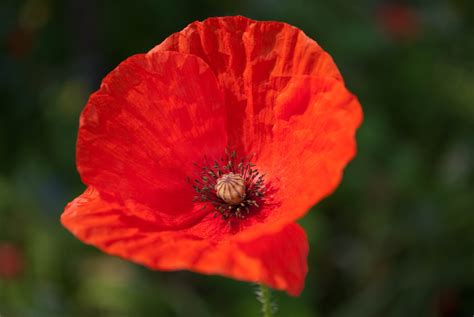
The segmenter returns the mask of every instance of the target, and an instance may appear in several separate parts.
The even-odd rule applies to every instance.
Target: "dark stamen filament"
[[[204,156],[204,165],[194,164],[198,170],[196,179],[191,183],[196,192],[193,201],[198,202],[209,202],[213,207],[215,211],[215,215],[220,214],[224,219],[228,219],[232,217],[243,218],[248,215],[255,209],[259,207],[259,203],[262,199],[265,191],[264,184],[264,176],[255,169],[255,165],[250,162],[251,158],[242,157],[239,161],[235,150],[230,153],[226,148],[225,156],[220,159],[220,163],[216,160],[210,164],[208,157]],[[216,191],[216,185],[224,180],[224,174],[228,178],[235,178],[239,184],[242,178],[245,190],[244,194],[238,191],[241,195],[240,199],[236,199],[224,201]]]

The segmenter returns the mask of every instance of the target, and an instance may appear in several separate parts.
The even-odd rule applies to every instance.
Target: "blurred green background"
[[[149,50],[173,32],[178,31],[194,20],[215,16],[241,14],[255,19],[284,21],[299,27],[316,40],[334,57],[351,91],[359,96],[365,112],[365,121],[358,133],[359,155],[347,168],[343,182],[336,192],[317,206],[301,221],[310,239],[309,273],[302,296],[294,299],[280,292],[275,294],[280,307],[278,316],[372,317],[377,316],[473,316],[474,308],[474,9],[472,0],[445,1],[433,0],[402,2],[366,0],[360,1],[334,0],[227,0],[187,1],[1,0],[0,9],[0,317],[44,316],[259,316],[259,305],[255,299],[252,285],[214,276],[203,276],[187,272],[165,273],[152,271],[104,254],[78,241],[59,224],[59,217],[66,203],[82,192],[84,188],[75,169],[75,145],[79,114],[90,93],[98,88],[101,78],[129,55]]]

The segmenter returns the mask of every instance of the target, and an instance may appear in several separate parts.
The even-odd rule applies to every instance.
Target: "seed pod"
[[[239,175],[231,172],[222,176],[222,177],[218,179],[215,188],[217,196],[221,199],[228,204],[233,205],[237,205],[241,203],[245,199],[246,193],[245,180]]]

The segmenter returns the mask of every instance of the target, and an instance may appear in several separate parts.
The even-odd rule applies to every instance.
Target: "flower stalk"
[[[257,296],[257,300],[261,303],[262,307],[261,309],[262,315],[264,317],[272,317],[276,311],[277,307],[275,303],[273,302],[271,294],[271,290],[267,287],[261,284],[259,284],[256,292]]]

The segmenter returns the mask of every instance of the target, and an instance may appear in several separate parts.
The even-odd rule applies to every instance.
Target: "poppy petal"
[[[172,35],[150,51],[175,51],[199,56],[208,64],[215,74],[223,89],[227,114],[227,132],[229,136],[229,144],[242,154],[257,152],[256,148],[255,135],[270,132],[268,126],[261,126],[257,116],[269,115],[268,108],[272,106],[268,94],[278,93],[277,88],[272,85],[272,78],[276,77],[306,75],[318,77],[332,77],[338,79],[342,78],[331,57],[313,40],[308,37],[299,29],[286,23],[270,21],[256,21],[240,16],[210,18],[192,23],[183,30]]]
[[[264,222],[254,225],[246,232],[242,232],[242,239],[251,238],[264,232],[270,232],[295,221],[309,211],[312,206],[335,190],[342,178],[343,169],[356,153],[355,131],[362,121],[362,114],[359,102],[345,87],[342,81],[330,77],[322,78],[307,76],[297,76],[290,78],[275,78],[280,84],[274,84],[279,94],[271,96],[272,106],[268,111],[272,112],[272,119],[265,123],[265,116],[262,117],[262,125],[272,125],[271,133],[258,136],[258,154],[254,163],[266,174],[268,187],[276,189],[270,198],[271,204],[259,212],[269,215]]]
[[[223,97],[215,76],[206,63],[198,57],[174,52],[156,52],[136,55],[124,61],[104,79],[99,90],[91,96],[81,116],[77,148],[77,166],[84,183],[96,187],[103,193],[135,207],[126,209],[144,219],[159,223],[164,227],[185,226],[197,221],[203,215],[192,202],[194,191],[185,178],[194,173],[193,161],[204,153],[208,155],[219,155],[227,143],[224,115]]]
[[[230,147],[234,148],[243,155],[256,153],[254,162],[259,170],[266,174],[267,183],[272,189],[272,205],[258,212],[269,217],[264,220],[254,220],[256,224],[241,232],[240,237],[244,240],[253,238],[266,232],[274,231],[304,215],[309,208],[336,188],[341,179],[343,168],[356,153],[355,132],[362,120],[362,113],[359,102],[345,87],[340,72],[330,56],[314,41],[297,28],[285,23],[256,21],[240,16],[208,19],[202,22],[194,22],[181,31],[172,35],[151,51],[177,51],[199,56],[209,65],[216,75],[223,90],[226,107],[226,124]]]
[[[281,231],[244,242],[228,240],[220,242],[202,239],[185,230],[177,231],[159,231],[153,224],[123,212],[123,206],[101,194],[90,186],[83,194],[67,205],[61,219],[63,225],[84,242],[95,246],[107,253],[119,256],[154,269],[165,270],[180,270],[184,269],[206,274],[216,274],[234,278],[239,280],[262,283],[274,288],[287,291],[291,295],[299,295],[303,289],[307,268],[308,245],[305,233],[299,225],[291,224],[284,227]]]

